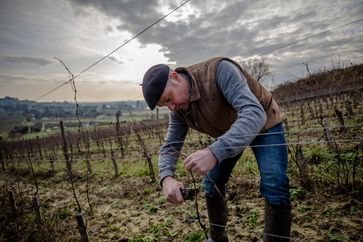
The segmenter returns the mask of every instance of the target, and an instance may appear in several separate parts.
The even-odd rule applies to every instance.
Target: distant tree
[[[27,122],[33,121],[32,120],[32,116],[33,116],[31,112],[23,112],[23,116],[24,116]]]
[[[248,72],[258,81],[260,81],[263,77],[268,75],[269,73],[270,75],[270,64],[264,59],[257,58],[253,58],[246,61],[244,61],[240,63],[244,69]]]
[[[16,136],[14,135],[24,134],[28,133],[29,129],[28,130],[28,126],[16,126],[10,131],[9,135],[12,137]]]
[[[41,122],[39,122],[35,123],[35,124],[31,126],[31,132],[41,132],[42,128],[42,126],[43,126]]]

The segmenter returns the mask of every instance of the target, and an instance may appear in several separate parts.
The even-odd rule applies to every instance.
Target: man
[[[183,199],[180,189],[184,185],[174,178],[178,156],[189,127],[216,138],[216,141],[206,148],[190,154],[184,161],[185,168],[199,174],[208,175],[204,177],[205,192],[210,226],[208,241],[223,242],[229,240],[225,229],[227,222],[227,206],[224,199],[214,187],[214,182],[223,195],[232,170],[246,146],[250,145],[256,158],[260,173],[260,190],[266,201],[265,206],[265,216],[264,241],[289,241],[291,222],[291,207],[287,174],[287,150],[282,122],[282,112],[270,92],[265,89],[233,60],[223,57],[217,57],[188,67],[181,67],[174,70],[162,64],[151,67],[144,75],[142,87],[144,97],[150,109],[165,106],[170,109],[170,115],[169,126],[165,144],[160,148],[159,163],[160,179],[163,191],[168,201],[174,204],[182,203]]]

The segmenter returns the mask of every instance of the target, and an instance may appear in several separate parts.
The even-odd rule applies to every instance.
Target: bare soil
[[[85,178],[79,178],[74,182],[87,225],[87,230],[91,241],[203,241],[204,235],[196,220],[195,201],[189,201],[177,206],[169,204],[162,195],[159,185],[151,182],[148,177],[122,177],[114,179],[103,179],[92,177],[90,187],[90,200],[95,214],[91,214],[86,196],[86,185]],[[78,212],[70,184],[65,177],[57,176],[49,177],[45,174],[38,178],[39,186],[38,198],[41,208],[43,223],[39,225],[34,224],[34,218],[31,202],[31,198],[35,191],[32,179],[28,173],[20,177],[19,184],[11,172],[7,171],[0,173],[1,194],[0,199],[1,208],[0,213],[0,241],[79,241],[80,236],[77,227],[75,216]],[[307,191],[300,191],[294,192],[292,229],[291,238],[297,241],[363,241],[363,212],[362,191],[348,192],[342,192],[331,186],[326,186]],[[263,229],[264,200],[259,193],[258,179],[251,177],[234,177],[230,179],[228,190],[229,223],[227,229],[231,241],[262,241]],[[199,192],[198,201],[202,223],[207,224],[206,206],[204,200],[203,194]],[[18,211],[14,213],[11,209],[6,189],[15,189]],[[182,177],[184,183],[192,186],[191,181],[188,177]]]

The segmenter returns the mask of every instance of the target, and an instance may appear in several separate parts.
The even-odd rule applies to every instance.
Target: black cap
[[[151,110],[153,110],[155,107],[163,92],[169,77],[169,68],[167,65],[161,64],[157,64],[159,65],[155,65],[148,69],[143,78],[142,89],[145,100]]]

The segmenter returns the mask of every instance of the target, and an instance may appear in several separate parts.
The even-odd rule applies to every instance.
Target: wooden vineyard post
[[[322,105],[320,101],[319,101],[318,105],[319,103],[319,108],[320,116],[323,117],[324,117],[324,113]]]
[[[296,147],[296,159],[299,169],[302,185],[305,188],[309,188],[311,185],[310,179],[308,173],[308,164],[304,157],[302,149],[302,147],[299,143]]]
[[[305,123],[305,117],[303,105],[301,103],[300,108],[300,116],[301,124],[304,125]]]
[[[352,106],[350,101],[348,100],[346,100],[345,103],[346,108],[347,112],[348,118],[352,118],[352,117],[354,114]]]
[[[53,155],[48,157],[50,157],[49,160],[50,158],[50,163],[51,173],[54,174],[55,174],[55,167],[54,166],[55,162],[55,158]]]
[[[121,113],[120,112],[119,110],[116,114],[116,129],[117,139],[120,149],[122,157],[124,157],[125,153],[124,151],[124,147],[122,138],[122,134],[120,133],[122,133],[120,129],[120,125],[119,118]]]
[[[90,174],[92,174],[92,170],[90,160],[91,159],[90,152],[90,147],[89,138],[88,131],[85,136],[83,131],[81,131],[82,133],[83,139],[85,143],[86,147],[86,156],[85,154],[86,159],[87,171],[87,177]]]
[[[344,131],[345,129],[345,124],[343,114],[341,111],[340,112],[336,106],[335,111],[336,117],[337,117],[340,124],[340,132]]]
[[[155,175],[152,162],[151,156],[148,154],[146,158],[147,158],[147,160],[149,168],[151,181],[154,182],[156,181]]]
[[[333,137],[332,136],[329,128],[328,125],[325,124],[323,120],[323,117],[320,117],[320,123],[323,128],[324,134],[325,137],[328,143],[329,147],[333,148],[333,150],[337,150],[338,148],[336,143]]]
[[[110,146],[111,158],[114,168],[115,174],[114,178],[115,176],[115,178],[119,176],[118,168],[117,164],[113,150],[112,145],[112,141],[113,140],[109,139]]]
[[[63,121],[60,121],[61,133],[62,133],[63,145],[63,154],[65,158],[66,162],[67,170],[68,175],[71,176],[71,164],[67,146],[67,143],[64,132],[64,128]],[[69,136],[69,133],[68,134]]]
[[[78,210],[79,212],[76,216],[78,227],[81,237],[81,242],[89,242],[87,230],[82,213],[82,210],[77,198],[75,191],[73,180],[72,169],[71,160],[70,162],[67,146],[66,138],[65,138],[63,122],[61,120],[60,122],[61,131],[63,142],[63,148],[64,156],[66,160],[67,168],[70,180],[72,187],[73,194],[76,202],[78,206]]]
[[[308,104],[308,108],[310,113],[311,119],[315,119],[315,113],[313,109],[310,104],[309,102]]]
[[[138,141],[140,145],[143,149],[143,153],[145,158],[147,159],[147,163],[148,163],[151,181],[154,182],[156,181],[156,179],[153,167],[151,156],[148,151],[146,145],[144,141],[140,135],[140,134],[136,132],[136,134]]]
[[[37,196],[35,196],[37,195],[33,196],[33,206],[35,214],[35,223],[39,225],[40,224],[42,223],[41,215],[40,210],[40,208]]]
[[[38,136],[36,136],[36,142],[38,147],[39,157],[40,155],[40,160],[43,160],[42,147],[40,140]]]
[[[89,239],[86,224],[85,226],[85,221],[83,216],[82,213],[80,213],[76,215],[76,218],[79,231],[81,236],[81,240],[79,241],[84,242],[89,242]]]
[[[283,121],[286,132],[289,132],[289,126],[288,119],[286,118],[284,118]]]

